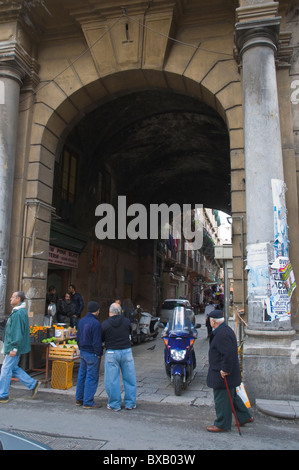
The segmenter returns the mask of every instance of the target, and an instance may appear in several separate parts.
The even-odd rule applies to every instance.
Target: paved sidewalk
[[[157,338],[142,344],[132,347],[133,351],[137,381],[137,403],[142,401],[152,403],[188,405],[198,407],[203,406],[214,407],[213,390],[206,386],[206,379],[208,368],[208,354],[209,344],[204,319],[204,315],[197,315],[197,322],[203,325],[198,331],[198,337],[194,344],[195,349],[197,365],[193,379],[181,396],[176,396],[174,392],[174,388],[166,374],[164,364],[164,358],[163,354],[164,344],[161,338],[161,329]],[[299,396],[297,401],[289,401],[257,399],[255,403],[255,408],[262,413],[279,418],[292,419],[299,419]],[[56,394],[68,395],[75,400],[76,381],[78,368],[75,366],[73,376],[73,386],[67,390],[52,389],[50,383],[48,388],[40,387],[39,392],[48,392]],[[107,397],[104,385],[104,360],[101,364],[99,385],[95,396],[104,401]],[[12,385],[18,387],[24,387],[19,383]]]
[[[213,399],[213,391],[206,386],[206,378],[208,367],[208,350],[209,346],[203,319],[205,315],[197,315],[197,321],[202,324],[202,328],[198,329],[198,338],[195,342],[195,349],[197,365],[193,379],[181,396],[176,396],[174,392],[174,388],[169,379],[166,375],[164,363],[164,344],[161,338],[162,329],[159,330],[159,334],[157,338],[132,347],[134,359],[137,381],[137,402],[143,401],[155,403],[174,404],[181,404],[197,406],[211,406],[214,404]],[[51,388],[50,383],[48,388],[41,387],[39,391],[66,395],[75,398],[76,382],[78,367],[75,366],[73,376],[73,386],[67,390],[60,390]],[[104,359],[102,359],[100,371],[100,378],[98,388],[95,396],[101,398],[108,398],[104,386]]]

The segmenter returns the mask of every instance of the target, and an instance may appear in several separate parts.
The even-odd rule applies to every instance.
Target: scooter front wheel
[[[175,394],[176,396],[180,396],[182,392],[182,377],[179,375],[174,375],[173,379],[174,381],[174,386]]]

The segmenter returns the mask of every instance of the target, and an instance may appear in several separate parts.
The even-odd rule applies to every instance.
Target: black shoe
[[[9,401],[9,397],[8,396],[6,397],[0,398],[0,403],[7,403]]]
[[[41,381],[37,381],[36,385],[32,391],[32,395],[31,397],[32,399],[35,398],[36,395],[39,388],[42,383]]]

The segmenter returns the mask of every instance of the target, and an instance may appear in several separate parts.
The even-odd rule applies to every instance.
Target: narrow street
[[[233,425],[231,432],[215,435],[207,432],[205,427],[213,423],[215,416],[212,391],[206,387],[207,358],[208,344],[206,337],[206,328],[202,325],[196,343],[197,373],[186,391],[179,397],[175,397],[173,388],[165,374],[163,360],[163,343],[160,337],[152,341],[133,347],[138,384],[138,397],[137,408],[131,411],[123,410],[117,413],[106,410],[107,400],[103,384],[103,363],[101,367],[100,380],[96,399],[99,409],[87,410],[75,406],[74,398],[76,373],[75,369],[73,387],[65,391],[41,388],[35,400],[31,400],[28,390],[18,383],[13,384],[10,391],[10,403],[1,406],[0,429],[19,431],[22,435],[48,444],[55,450],[106,450],[100,458],[109,455],[121,456],[123,451],[144,450],[148,453],[124,453],[124,455],[137,455],[140,460],[145,458],[154,451],[163,451],[167,454],[178,453],[197,455],[194,451],[201,450],[291,450],[299,449],[298,432],[298,420],[288,420],[275,418],[264,415],[253,407],[254,423],[242,427],[242,436],[238,435],[237,427]],[[203,323],[203,316],[199,315],[198,320]],[[113,450],[118,451],[114,454],[108,453]]]

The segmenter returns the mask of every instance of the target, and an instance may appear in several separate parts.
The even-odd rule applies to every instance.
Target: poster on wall
[[[274,215],[274,253],[275,259],[282,256],[287,258],[289,255],[289,244],[288,235],[287,216],[287,212],[285,200],[285,193],[287,189],[284,181],[276,179],[272,179],[271,182],[272,188],[272,192]]]
[[[293,270],[289,258],[289,242],[288,237],[287,214],[285,199],[286,186],[283,180],[271,179],[272,188],[272,192],[274,216],[274,237],[273,250],[274,262],[269,264],[269,295],[264,301],[264,322],[271,322],[275,320],[282,321],[289,321],[291,313],[291,306],[290,302],[292,294],[296,286]]]
[[[296,287],[296,283],[292,265],[291,264],[289,260],[285,267],[281,268],[280,269],[280,273],[283,280],[288,293],[290,299]]]
[[[265,295],[265,292],[267,292],[269,287],[269,256],[271,256],[271,247],[269,243],[258,243],[254,244],[248,245],[247,250],[247,264],[246,268],[248,271],[248,293],[249,297],[264,299]],[[271,260],[273,262],[273,255]]]
[[[285,321],[289,319],[291,314],[290,303],[291,297],[293,292],[296,287],[296,284],[292,266],[289,259],[281,256],[277,258],[271,266],[269,271],[270,287],[271,294],[269,298],[266,302],[265,316],[264,321],[273,321],[277,319],[280,321]]]

